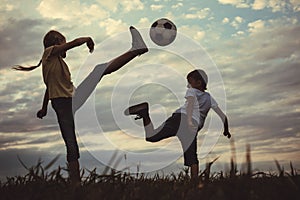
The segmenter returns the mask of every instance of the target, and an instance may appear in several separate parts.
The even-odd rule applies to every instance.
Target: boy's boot
[[[138,119],[146,117],[149,115],[149,106],[147,102],[145,102],[135,105],[131,106],[124,111],[124,114],[127,115],[136,115],[138,116],[134,119]]]

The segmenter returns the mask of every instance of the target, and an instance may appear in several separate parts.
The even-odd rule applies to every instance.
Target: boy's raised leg
[[[124,112],[125,115],[136,115],[138,116],[134,119],[138,119],[142,118],[145,131],[146,135],[146,138],[153,136],[154,131],[154,127],[152,123],[151,119],[149,115],[149,106],[147,102],[143,102],[143,103],[132,106],[131,106],[127,109]]]

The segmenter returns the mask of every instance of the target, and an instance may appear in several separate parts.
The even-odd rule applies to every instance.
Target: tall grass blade
[[[18,154],[17,157],[18,160],[21,164],[26,170],[30,170],[29,169],[24,163],[19,156]]]
[[[246,151],[246,156],[247,170],[247,174],[248,176],[252,176],[252,171],[251,156],[251,151],[250,146],[251,145],[247,144]]]
[[[118,158],[113,166],[113,169],[116,169],[119,165],[121,161],[123,158],[123,156],[119,156],[119,158]],[[126,166],[125,169],[127,168]]]
[[[283,177],[284,173],[284,169],[282,166],[282,169],[278,161],[275,159],[275,161],[277,168],[279,172],[279,176],[282,177]]]
[[[290,161],[291,175],[291,176],[295,176],[295,174],[293,166],[291,161]]]
[[[212,164],[217,160],[218,160],[220,156],[216,157],[213,161],[209,162],[206,164],[206,169],[198,176],[202,177],[204,174],[204,179],[205,181],[209,181],[209,177],[211,169]]]
[[[47,170],[59,159],[60,155],[59,153],[55,158],[50,161],[44,168],[46,170]]]
[[[108,170],[109,170],[111,165],[115,159],[118,153],[118,150],[115,150],[115,151],[108,163],[108,164],[105,168],[103,172],[103,175],[107,174]]]
[[[236,151],[234,139],[232,137],[231,142],[231,151],[232,155],[230,165],[231,165],[230,172],[230,177],[232,178],[236,176],[237,169],[236,158]]]

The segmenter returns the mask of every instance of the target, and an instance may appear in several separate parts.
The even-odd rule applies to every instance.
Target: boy
[[[224,125],[224,130],[223,134],[229,138],[232,136],[229,133],[227,117],[218,106],[215,100],[211,97],[209,93],[205,92],[208,80],[206,73],[202,70],[198,69],[191,72],[187,75],[188,88],[185,96],[186,100],[185,104],[175,111],[161,126],[156,129],[154,129],[149,113],[149,107],[147,102],[135,105],[130,107],[124,111],[124,115],[137,115],[137,119],[142,118],[146,136],[146,141],[153,142],[157,142],[163,139],[176,136],[180,139],[184,154],[184,165],[189,166],[191,170],[191,178],[195,180],[198,176],[199,167],[197,155],[197,133],[203,127],[208,111],[212,108],[218,115],[221,119]]]

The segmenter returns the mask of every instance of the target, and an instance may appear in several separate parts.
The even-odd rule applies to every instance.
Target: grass
[[[74,187],[70,184],[68,178],[63,175],[67,169],[59,167],[55,170],[48,172],[47,171],[59,157],[54,158],[51,162],[43,167],[40,159],[35,166],[28,167],[19,159],[21,163],[29,172],[23,176],[8,177],[5,183],[1,183],[0,194],[0,199],[23,199],[21,200],[32,199],[88,199],[125,199],[135,200],[142,199],[209,199],[213,200],[224,199],[232,200],[237,199],[262,199],[266,200],[283,199],[300,199],[300,176],[290,162],[290,172],[285,171],[278,161],[274,160],[279,173],[253,172],[252,169],[250,151],[250,146],[247,146],[246,161],[247,170],[244,172],[237,172],[234,155],[231,160],[231,167],[230,171],[226,173],[222,172],[214,173],[210,172],[211,167],[217,160],[217,158],[206,165],[206,169],[199,174],[199,180],[195,181],[191,181],[186,168],[177,174],[161,175],[157,174],[151,177],[147,177],[144,173],[134,174],[129,174],[123,171],[118,171],[107,168],[100,174],[96,173],[96,169],[90,171],[86,170],[81,170],[82,182],[82,186]]]

